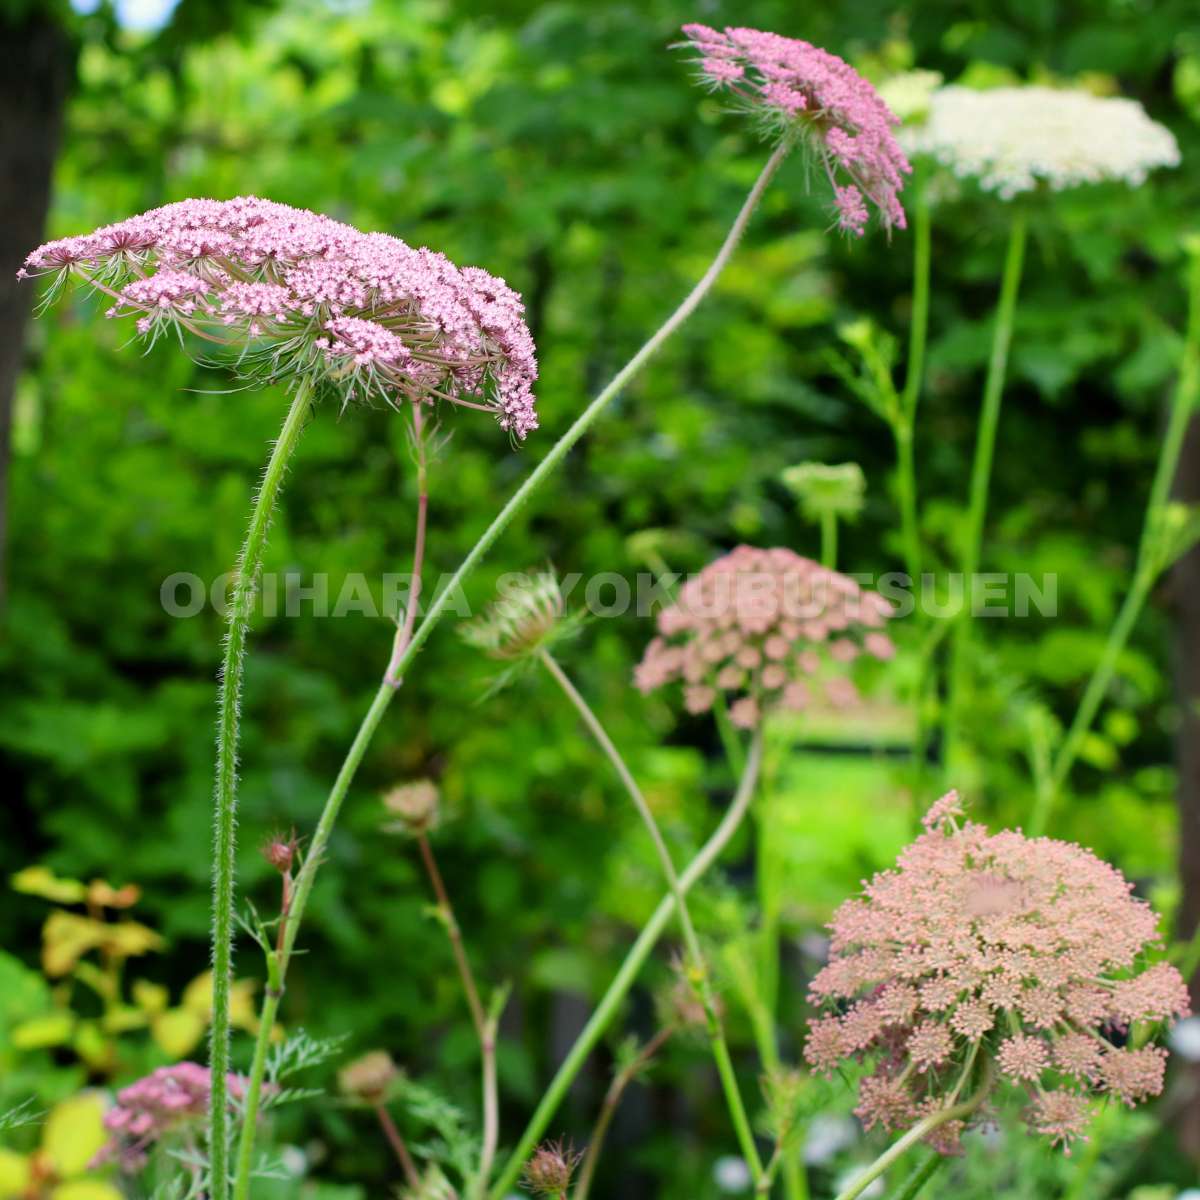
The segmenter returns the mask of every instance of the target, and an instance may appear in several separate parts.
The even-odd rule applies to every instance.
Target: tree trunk
[[[65,105],[75,74],[75,49],[66,30],[34,4],[24,20],[14,22],[0,17],[0,576],[0,608],[7,596],[7,501],[14,391],[22,357],[24,328],[35,288],[29,283],[19,283],[14,276],[28,253],[42,240]]]

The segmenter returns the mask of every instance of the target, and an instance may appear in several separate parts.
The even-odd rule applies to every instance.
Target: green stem
[[[236,564],[220,682],[214,818],[212,934],[213,1006],[210,1039],[211,1095],[208,1128],[211,1200],[228,1200],[229,1186],[228,1086],[236,857],[236,802],[239,720],[247,632],[270,523],[289,460],[296,447],[314,400],[311,384],[303,379],[297,388],[279,436],[274,445],[253,505],[248,531]]]
[[[540,656],[542,663],[572,704],[614,768],[648,831],[675,905],[691,964],[691,973],[704,1009],[710,1049],[720,1077],[730,1115],[740,1147],[756,1181],[762,1176],[763,1168],[737,1081],[714,996],[703,952],[671,855],[651,809],[626,763],[596,714],[552,655],[543,649]]]
[[[951,1121],[964,1119],[973,1114],[986,1097],[991,1085],[990,1068],[978,1091],[966,1101],[938,1110],[921,1120],[851,1181],[837,1196],[835,1200],[854,1200],[864,1192],[870,1184],[903,1156],[907,1151],[941,1126]]]
[[[931,214],[925,179],[916,179],[914,183],[913,217],[914,240],[912,312],[904,388],[902,393],[900,422],[895,429],[902,536],[907,571],[915,588],[919,586],[922,569],[922,553],[920,541],[914,449],[915,420],[923,382],[925,353],[928,329],[931,265]]]
[[[1182,359],[1143,522],[1134,579],[1114,622],[1100,658],[1086,686],[1068,732],[1054,759],[1047,787],[1039,793],[1030,832],[1035,835],[1044,832],[1057,797],[1075,761],[1111,683],[1119,658],[1164,563],[1160,559],[1158,541],[1188,427],[1200,399],[1200,251],[1191,255],[1188,279],[1188,315]]]
[[[821,550],[821,564],[831,570],[836,569],[837,561],[837,553],[838,535],[836,514],[829,511],[822,511],[820,515]]]
[[[253,1060],[245,1094],[244,1113],[237,1158],[234,1200],[248,1200],[259,1107],[270,1041],[282,995],[282,984],[277,953],[271,949],[267,954],[268,977],[262,1009],[260,1013]]]
[[[962,611],[956,616],[944,726],[943,756],[948,769],[952,769],[957,755],[960,723],[971,645],[974,581],[980,564],[992,465],[1023,263],[1027,227],[1026,216],[1017,208],[1012,216],[988,368],[985,382],[971,478],[967,526],[962,558],[964,598]]]
[[[945,1156],[935,1151],[931,1151],[925,1161],[917,1166],[896,1195],[894,1200],[915,1200],[928,1182],[940,1168],[946,1160]]]
[[[400,679],[465,580],[529,498],[556,469],[594,421],[696,309],[727,265],[769,184],[792,147],[786,140],[775,149],[755,182],[709,268],[681,304],[579,416],[498,513],[464,559],[441,594],[437,596],[398,659],[391,664],[391,679]],[[285,941],[283,967],[285,973],[319,865],[346,795],[375,732],[397,690],[387,679],[381,684],[359,728],[332,787],[298,878],[293,914]]]
[[[660,903],[642,930],[603,997],[561,1065],[490,1192],[490,1200],[504,1200],[592,1050],[615,1017],[619,1006],[632,986],[645,961],[675,912],[675,896],[668,894]],[[756,731],[734,799],[718,827],[679,878],[680,889],[685,895],[719,856],[741,824],[753,795],[758,776],[762,750],[761,734]]]

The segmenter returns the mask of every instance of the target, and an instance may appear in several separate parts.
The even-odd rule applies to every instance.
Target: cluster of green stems
[[[413,403],[418,493],[412,588],[383,677],[333,784],[280,918],[277,941],[265,948],[267,978],[235,1157],[232,1153],[227,1082],[234,931],[238,721],[247,635],[270,521],[290,458],[314,406],[309,383],[299,383],[258,489],[234,581],[221,674],[215,805],[212,947],[214,990],[210,1053],[213,1097],[208,1121],[211,1200],[248,1200],[255,1165],[254,1147],[269,1045],[302,919],[339,814],[370,743],[415,657],[460,587],[517,514],[599,416],[698,307],[727,264],[791,144],[785,141],[772,152],[706,273],[667,320],[589,404],[501,509],[417,624],[428,505],[427,466],[420,404]],[[502,1200],[545,1131],[572,1081],[609,1025],[658,939],[672,920],[678,920],[687,954],[687,970],[703,1006],[706,1031],[735,1134],[760,1194],[768,1193],[779,1170],[789,1200],[806,1200],[807,1188],[800,1156],[780,1150],[763,1164],[715,1003],[708,965],[686,901],[687,893],[721,853],[750,807],[763,764],[761,730],[744,750],[726,723],[718,721],[739,781],[733,802],[715,831],[686,869],[678,871],[646,800],[601,723],[555,659],[545,652],[542,661],[609,759],[652,838],[668,891],[634,942],[614,979],[555,1076],[508,1159],[491,1179],[500,1140],[494,1044],[499,1011],[484,1009],[428,841],[420,838],[421,851],[452,945],[482,1053],[484,1143],[472,1193],[479,1200]],[[1034,833],[1044,827],[1109,685],[1123,646],[1164,563],[1161,532],[1184,433],[1200,392],[1200,255],[1193,255],[1189,283],[1189,320],[1182,367],[1151,492],[1134,581],[1064,741],[1038,783]],[[918,183],[914,205],[914,285],[906,376],[890,419],[897,451],[897,492],[904,563],[915,587],[922,578],[923,556],[917,495],[914,438],[929,319],[932,220],[927,188]],[[1025,251],[1026,217],[1014,209],[982,400],[960,563],[968,589],[981,560],[990,478]],[[768,800],[763,799],[758,819],[762,919],[759,957],[761,1008],[753,1022],[760,1057],[767,1072],[780,1068],[775,1022],[778,986],[779,888],[770,853]],[[969,603],[954,623],[942,726],[943,758],[956,761],[971,664],[972,634]],[[838,1199],[850,1200],[941,1123],[973,1111],[976,1097],[932,1114],[901,1138]],[[938,632],[933,632],[921,657],[916,688],[917,727],[914,742],[914,794],[919,796],[932,731],[926,718]],[[902,1194],[914,1197],[935,1168],[934,1158],[918,1167]],[[836,529],[823,529],[823,557],[836,557]],[[601,1120],[608,1119],[631,1075],[607,1099]],[[596,1167],[585,1160],[583,1196]]]

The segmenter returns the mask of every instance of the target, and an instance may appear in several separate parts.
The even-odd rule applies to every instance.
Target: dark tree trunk
[[[12,22],[0,16],[0,591],[0,607],[7,594],[7,504],[13,400],[23,349],[23,332],[34,290],[30,283],[20,284],[14,277],[26,255],[42,240],[64,108],[74,77],[75,49],[65,29],[35,5],[23,21]]]
[[[1181,558],[1173,569],[1171,588],[1176,625],[1175,677],[1180,713],[1177,747],[1180,830],[1179,865],[1182,889],[1177,935],[1185,940],[1192,937],[1200,926],[1200,545]],[[1200,1158],[1200,1105],[1195,1098],[1200,1086],[1200,1066],[1188,1064],[1181,1085],[1187,1089],[1179,1126],[1180,1140],[1193,1158]],[[1200,503],[1200,421],[1193,420],[1184,447],[1175,486],[1176,498],[1192,503]],[[1193,1010],[1200,1012],[1200,971],[1189,980]]]

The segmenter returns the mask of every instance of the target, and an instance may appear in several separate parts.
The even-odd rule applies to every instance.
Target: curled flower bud
[[[544,1142],[537,1148],[525,1167],[522,1177],[522,1185],[535,1196],[557,1199],[565,1198],[570,1188],[573,1175],[582,1155],[574,1151],[573,1147],[559,1140],[555,1142]]]
[[[408,834],[415,837],[429,832],[436,827],[439,819],[439,794],[436,785],[427,778],[395,787],[384,795],[383,804],[387,812],[396,820],[385,825],[385,831]]]
[[[1166,1051],[1155,1045],[1122,1048],[1113,1034],[1137,1022],[1166,1022],[1189,1011],[1187,989],[1178,971],[1167,962],[1146,966],[1145,954],[1159,942],[1156,915],[1116,870],[1077,845],[1005,831],[991,836],[984,827],[965,821],[960,797],[953,791],[936,803],[925,819],[925,832],[899,855],[897,869],[880,873],[833,917],[830,960],[812,982],[811,998],[840,1010],[813,1023],[804,1056],[818,1070],[831,1071],[846,1057],[876,1056],[876,1070],[861,1083],[858,1114],[866,1124],[903,1129],[961,1087],[986,1058],[994,1063],[1001,1081],[1029,1093],[1026,1118],[1032,1130],[1065,1144],[1084,1133],[1088,1098],[1108,1094],[1130,1105],[1161,1091]]]
[[[693,713],[711,709],[718,691],[726,694],[731,722],[742,728],[753,728],[770,710],[806,708],[815,692],[831,705],[842,708],[857,703],[857,691],[843,675],[844,665],[864,652],[883,660],[895,653],[891,641],[879,631],[893,608],[880,595],[863,590],[850,578],[782,548],[763,550],[743,545],[714,562],[685,584],[675,604],[659,612],[658,635],[650,642],[635,673],[635,684],[644,692],[682,681],[686,708]]]
[[[514,664],[520,664],[531,659],[560,640],[577,632],[581,622],[579,617],[565,613],[565,604],[556,575],[551,570],[530,574],[523,574],[507,579],[499,597],[475,620],[460,626],[460,633],[467,643],[485,652],[489,657]]]
[[[387,1051],[377,1050],[368,1053],[350,1063],[338,1073],[339,1090],[348,1098],[373,1106],[385,1103],[393,1085],[401,1077],[401,1072]]]
[[[754,29],[728,27],[720,31],[701,24],[684,25],[685,46],[695,54],[701,80],[710,89],[731,92],[777,137],[800,137],[833,187],[840,228],[861,236],[867,221],[866,201],[875,206],[886,226],[905,227],[905,216],[897,196],[911,168],[891,131],[899,122],[869,82],[842,59],[804,41]]]

